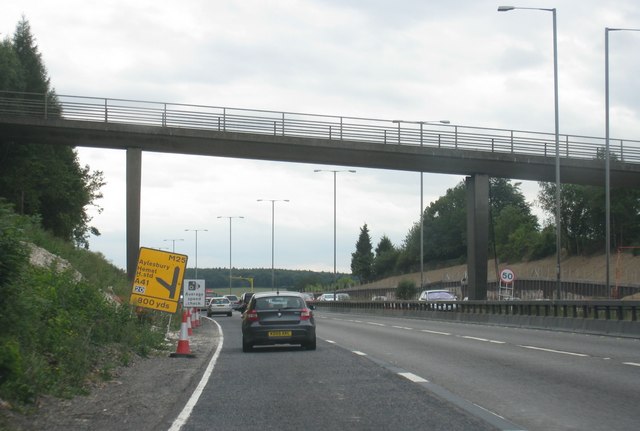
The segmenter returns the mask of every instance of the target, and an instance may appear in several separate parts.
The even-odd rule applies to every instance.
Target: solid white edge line
[[[543,348],[532,346],[521,345],[518,347],[529,349],[542,351],[567,355],[583,357],[587,357],[590,355],[579,353],[578,353],[563,351],[551,349]]]
[[[220,333],[220,339],[216,351],[210,361],[198,385],[185,405],[183,409],[171,426],[168,431],[179,431],[189,418],[193,410],[207,383],[209,378],[212,373],[223,346],[224,338],[223,332],[221,327],[216,320],[212,320],[217,326]]]
[[[418,383],[428,383],[428,380],[409,372],[400,372],[399,375],[413,382]]]

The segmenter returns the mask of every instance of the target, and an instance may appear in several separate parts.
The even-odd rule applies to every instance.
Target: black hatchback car
[[[253,346],[258,345],[298,344],[309,350],[316,350],[316,342],[315,319],[312,310],[314,306],[308,306],[300,293],[284,291],[280,292],[257,293],[252,297],[242,317],[242,344],[244,353],[252,350]]]

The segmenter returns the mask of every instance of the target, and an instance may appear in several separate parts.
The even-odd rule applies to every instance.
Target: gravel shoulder
[[[37,429],[46,429],[50,431],[86,430],[97,431],[154,430],[165,429],[179,413],[197,385],[218,343],[219,334],[215,323],[203,317],[202,325],[195,329],[189,340],[189,345],[196,358],[172,358],[168,355],[176,350],[178,334],[170,334],[173,350],[161,353],[149,358],[137,358],[130,366],[117,369],[111,380],[93,388],[88,395],[63,400],[51,397],[40,399],[36,410],[28,414],[17,414],[0,405],[0,429],[10,431],[23,431]]]

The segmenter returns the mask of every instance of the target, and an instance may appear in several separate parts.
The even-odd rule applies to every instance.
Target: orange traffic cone
[[[190,308],[190,321],[192,330],[196,328],[197,327],[196,320],[196,309],[194,308]]]
[[[192,322],[196,325],[193,327],[196,328],[200,327],[200,312],[198,307],[195,307],[194,310],[194,322]]]
[[[188,327],[188,312],[183,310],[183,315],[179,339],[176,352],[170,354],[170,357],[182,357],[195,358],[195,355],[191,353],[189,344]]]

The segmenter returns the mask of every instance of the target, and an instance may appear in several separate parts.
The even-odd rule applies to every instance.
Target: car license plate
[[[292,333],[292,331],[269,331],[268,334],[269,337],[291,337]]]

